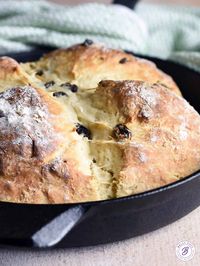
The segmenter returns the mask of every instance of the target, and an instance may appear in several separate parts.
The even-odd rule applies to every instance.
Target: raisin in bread
[[[5,57],[0,59],[0,200],[5,201],[33,203],[59,203],[78,202],[108,199],[129,195],[159,187],[178,180],[200,169],[200,116],[180,95],[178,88],[171,78],[161,72],[152,64],[119,51],[109,50],[97,45],[88,46],[84,44],[64,50],[59,50],[49,54],[37,61],[20,65],[12,59]]]
[[[78,85],[82,89],[95,88],[101,80],[137,80],[146,81],[153,84],[153,83],[157,82],[161,83],[179,95],[181,94],[177,86],[171,77],[159,70],[154,63],[144,59],[142,59],[118,50],[109,49],[99,44],[93,44],[86,42],[80,45],[76,45],[66,49],[59,49],[49,53],[35,63],[34,62],[20,65],[32,77],[42,81],[42,83],[49,82],[53,82],[58,83],[63,81]]]

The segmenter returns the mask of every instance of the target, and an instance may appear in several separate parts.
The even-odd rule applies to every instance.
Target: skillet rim
[[[145,198],[149,196],[158,194],[168,190],[177,188],[199,177],[200,177],[200,169],[190,175],[180,179],[176,181],[163,186],[142,192],[132,195],[111,199],[91,201],[84,202],[66,203],[42,203],[44,204],[38,203],[22,203],[12,202],[0,201],[0,205],[4,204],[6,205],[29,206],[29,207],[34,206],[46,206],[54,208],[55,207],[71,207],[79,205],[84,206],[90,205],[91,207],[103,204],[115,203],[130,200],[136,200],[141,198]],[[194,73],[199,76],[200,74],[196,69],[192,69],[191,67],[184,65],[179,62],[175,62],[171,60],[167,60],[159,58],[152,56],[145,55],[134,53],[133,51],[129,51],[125,50],[126,53],[131,54],[137,57],[149,60],[156,64],[154,61],[155,60],[159,61],[165,64],[172,64],[178,67]],[[45,54],[59,48],[53,47],[37,47],[30,51],[20,52],[18,53],[12,52],[5,54],[0,54],[0,56],[7,56],[15,58],[16,57],[22,57],[27,56],[30,54],[38,53]],[[27,62],[29,61],[24,61]]]
[[[200,170],[199,170],[194,173],[181,179],[163,186],[149,190],[132,195],[116,198],[103,200],[89,201],[85,202],[65,203],[42,203],[44,204],[38,203],[22,203],[12,202],[0,201],[0,205],[4,204],[7,205],[28,206],[53,206],[62,207],[67,206],[71,207],[79,205],[84,206],[90,205],[91,207],[103,204],[108,204],[112,202],[112,203],[121,202],[128,200],[134,200],[148,197],[149,196],[161,193],[168,190],[177,188],[178,187],[182,186],[195,179],[199,177],[200,177]]]

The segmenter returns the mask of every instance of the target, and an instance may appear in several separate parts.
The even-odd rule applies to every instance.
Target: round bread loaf
[[[59,203],[78,202],[108,199],[129,195],[159,187],[178,180],[191,174],[200,169],[200,115],[181,97],[177,87],[171,78],[161,72],[153,65],[119,51],[109,50],[96,45],[88,46],[84,44],[64,50],[58,50],[42,58],[38,61],[20,65],[12,59],[3,57],[0,61],[0,134],[0,200],[5,201],[33,203]],[[107,79],[99,82],[102,78]]]

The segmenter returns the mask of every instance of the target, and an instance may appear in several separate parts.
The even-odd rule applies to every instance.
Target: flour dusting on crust
[[[147,119],[151,119],[149,118],[153,117],[154,112],[153,111],[153,107],[155,107],[157,103],[157,97],[158,97],[155,91],[146,87],[145,84],[140,87],[139,88],[139,96],[143,101],[140,111],[138,115],[138,117],[141,117]]]
[[[40,97],[36,90],[28,86],[23,87],[18,87],[9,89],[4,92],[0,93],[0,147],[1,151],[11,151],[15,153],[21,154],[21,156],[35,157],[43,157],[44,155],[49,149],[53,140],[54,136],[50,123],[48,122],[49,118],[49,114],[47,109],[42,102]]]

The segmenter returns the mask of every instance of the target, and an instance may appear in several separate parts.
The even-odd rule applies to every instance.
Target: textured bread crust
[[[13,59],[9,57],[1,57],[0,60],[0,90],[3,91],[12,86],[22,85],[29,84],[29,77],[23,70],[20,66],[18,62],[17,62]]]
[[[150,86],[142,82],[134,81],[112,82],[114,81],[102,81],[96,93],[101,100],[101,106],[102,110],[106,106],[112,106],[108,112],[118,111],[118,122],[127,126],[132,133],[132,137],[123,141],[117,142],[121,164],[121,168],[116,177],[116,197],[133,194],[154,188],[162,186],[175,181],[196,171],[200,168],[200,154],[199,150],[200,146],[199,140],[200,134],[200,116],[184,99],[171,92],[161,85],[157,84]]]
[[[0,200],[4,201],[34,203],[61,203],[89,201],[114,198],[133,194],[162,186],[180,179],[200,169],[200,115],[180,95],[179,91],[173,80],[161,72],[152,64],[135,58],[119,51],[109,50],[96,45],[88,46],[79,45],[65,50],[59,50],[49,54],[38,61],[20,65],[14,60],[10,58],[0,58],[0,127]],[[119,60],[126,57],[125,63],[120,64]],[[78,88],[71,85],[65,82],[77,84]],[[131,81],[137,73],[136,81]],[[114,81],[126,78],[130,80]],[[106,79],[97,84],[104,77]],[[158,76],[160,82],[156,83]]]
[[[50,78],[48,72],[56,74],[56,78],[74,83],[83,88],[95,88],[101,80],[137,80],[146,81],[153,84],[153,83],[158,82],[162,83],[180,96],[180,91],[172,78],[157,68],[155,64],[147,60],[136,57],[119,50],[108,49],[101,45],[97,44],[94,44],[89,46],[85,45],[76,45],[66,49],[59,49],[50,53],[49,53],[38,61],[35,66],[38,69],[48,69],[40,79],[45,79],[52,78],[52,74]],[[29,68],[29,64],[26,64],[22,67]],[[32,69],[29,69],[29,73],[32,73]]]
[[[92,177],[84,173],[80,173],[78,169],[79,163],[76,159],[77,155],[73,150],[72,145],[76,145],[77,139],[74,130],[74,125],[69,123],[65,117],[67,114],[60,104],[43,90],[37,90],[31,87],[26,86],[9,89],[0,94],[0,112],[1,116],[0,127],[0,171],[2,176],[0,179],[0,199],[8,201],[41,203],[52,202],[82,201],[96,198],[95,190],[92,187]]]

